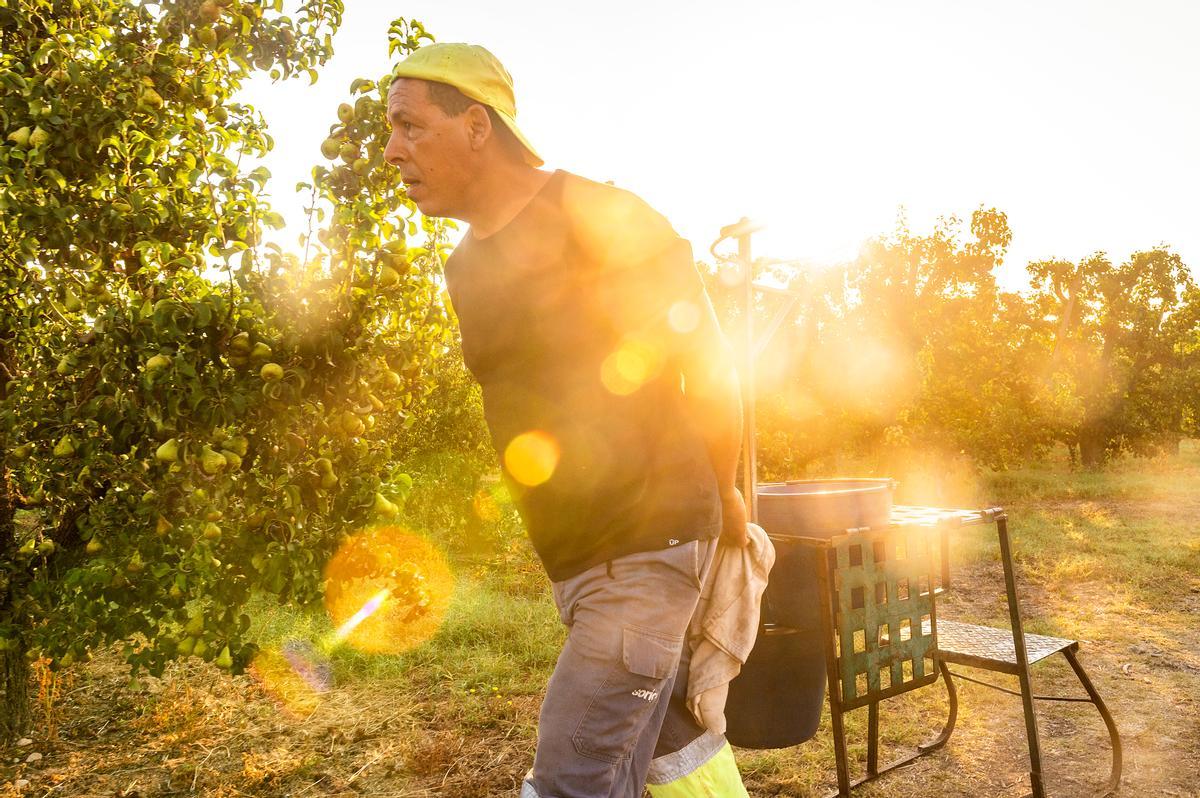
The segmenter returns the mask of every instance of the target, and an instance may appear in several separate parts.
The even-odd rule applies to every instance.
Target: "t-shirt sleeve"
[[[615,366],[636,377],[640,371],[648,377],[667,369],[691,375],[715,362],[727,346],[693,258],[690,243],[677,234],[665,217],[632,193],[609,187],[591,188],[598,196],[563,197],[569,210],[573,212],[580,242],[599,268],[597,283],[604,308],[622,341]]]

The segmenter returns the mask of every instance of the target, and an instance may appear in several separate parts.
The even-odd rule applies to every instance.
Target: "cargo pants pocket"
[[[635,744],[645,729],[659,702],[668,700],[665,689],[678,664],[682,652],[683,636],[676,637],[626,625],[622,630],[621,661],[613,664],[607,677],[592,697],[572,737],[576,751],[582,755],[614,764],[629,756]]]

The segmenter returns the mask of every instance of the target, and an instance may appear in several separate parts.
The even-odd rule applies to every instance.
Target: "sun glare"
[[[558,465],[560,454],[559,444],[553,436],[541,430],[535,430],[517,435],[505,448],[504,457],[504,466],[517,482],[529,488],[539,485],[550,479]]]
[[[605,387],[614,394],[622,396],[632,394],[655,375],[660,370],[662,358],[657,348],[646,341],[634,338],[628,338],[623,341],[616,350],[608,355],[602,363],[600,377]]]
[[[429,639],[441,624],[453,593],[454,580],[446,559],[432,543],[400,527],[383,525],[348,538],[326,567],[325,607],[337,628],[327,645],[331,647],[345,643],[362,652],[394,654],[402,653]]]

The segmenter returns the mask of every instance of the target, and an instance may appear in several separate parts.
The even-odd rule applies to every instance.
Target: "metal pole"
[[[755,361],[756,351],[754,331],[754,303],[753,266],[750,237],[752,230],[744,230],[738,237],[738,253],[743,271],[745,333],[742,382],[744,423],[743,428],[744,473],[743,482],[750,521],[758,523],[756,480],[755,407]],[[745,224],[749,221],[744,218],[738,224]]]
[[[995,517],[1004,573],[1010,621],[1013,636],[1015,657],[1018,670],[1017,674],[1021,692],[1029,751],[1032,798],[1045,798],[1040,743],[1031,684],[1030,671],[1016,586],[1006,514],[1002,513]]]

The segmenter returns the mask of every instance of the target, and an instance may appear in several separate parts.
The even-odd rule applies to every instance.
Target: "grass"
[[[39,764],[13,763],[14,751],[0,752],[0,795],[125,795],[132,782],[140,795],[255,795],[492,796],[512,793],[532,758],[541,694],[564,636],[544,577],[526,544],[516,540],[489,560],[457,564],[455,590],[446,618],[432,639],[405,653],[369,656],[344,646],[329,653],[335,686],[302,706],[289,702],[269,680],[227,676],[196,661],[177,663],[162,681],[149,679],[141,694],[125,690],[116,658],[101,656],[74,671],[80,685],[64,699],[59,737],[35,736],[35,746],[47,755]],[[1191,775],[1200,764],[1200,541],[1200,445],[1188,441],[1179,457],[1124,461],[1097,472],[1072,471],[1064,460],[1004,473],[901,474],[903,501],[1005,506],[1009,514],[1027,630],[1083,639],[1083,661],[1117,717],[1127,749],[1124,795],[1195,796]],[[857,795],[1016,796],[1028,788],[1018,701],[971,684],[961,684],[959,727],[947,748],[860,791]],[[1038,706],[1049,781],[1055,796],[1089,795],[1106,773],[1106,736],[1087,704]],[[1007,616],[993,529],[974,526],[956,536],[952,552],[954,585],[938,608],[942,617],[1004,626]],[[817,796],[833,786],[832,749],[826,716],[821,732],[809,743],[778,751],[736,751],[751,795]],[[939,729],[947,701],[939,686],[890,700],[881,709],[885,762]],[[268,651],[291,638],[322,640],[333,630],[327,619],[259,600],[254,603],[255,633]],[[1039,692],[1078,691],[1066,666],[1048,661],[1033,672]],[[847,717],[852,758],[865,758],[865,710]]]

